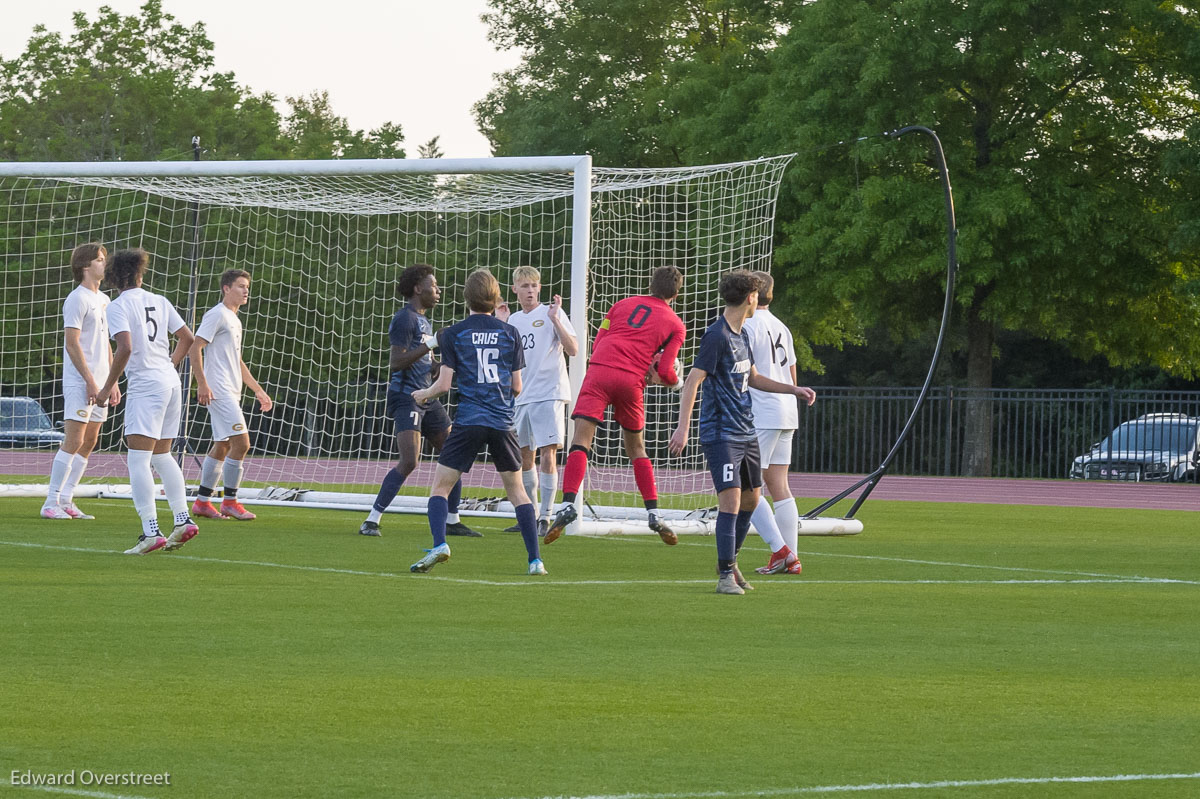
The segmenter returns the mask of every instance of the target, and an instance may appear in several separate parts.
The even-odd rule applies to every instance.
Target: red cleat
[[[786,545],[779,550],[771,555],[766,566],[757,568],[756,572],[763,575],[785,573],[792,564],[800,564],[795,554]]]
[[[255,519],[256,515],[245,509],[243,505],[235,500],[223,500],[220,507],[220,513],[225,516],[238,520],[246,521]]]
[[[204,500],[196,500],[191,509],[191,514],[195,516],[219,520],[224,518],[214,505],[210,501]]]
[[[786,571],[787,574],[799,575],[802,571],[802,566],[799,560],[796,559],[788,565]]]

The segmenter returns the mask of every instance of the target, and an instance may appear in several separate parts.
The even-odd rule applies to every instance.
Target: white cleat
[[[175,526],[171,535],[167,538],[164,551],[170,552],[178,549],[198,534],[198,526],[189,518],[187,522]]]
[[[438,564],[448,561],[451,555],[450,547],[445,543],[427,551],[427,554],[418,561],[410,566],[410,572],[417,573],[425,573],[429,571]]]
[[[44,506],[41,510],[39,515],[43,518],[54,520],[68,520],[73,517],[58,505]]]
[[[137,544],[129,549],[125,550],[123,554],[132,555],[144,555],[162,548],[167,545],[167,539],[161,535],[148,536],[143,534],[139,538]]]
[[[729,572],[721,575],[717,583],[716,592],[722,594],[742,595],[746,592],[738,583],[733,573]]]
[[[60,509],[73,519],[82,520],[94,520],[95,517],[84,512],[76,506],[73,501],[68,503],[60,505]]]
[[[535,559],[529,562],[528,567],[528,575],[546,575],[547,571],[543,562],[539,559]]]

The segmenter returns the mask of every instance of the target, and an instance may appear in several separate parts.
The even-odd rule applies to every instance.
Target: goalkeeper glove
[[[437,336],[432,334],[422,336],[421,342],[431,351],[436,351],[439,345]]]

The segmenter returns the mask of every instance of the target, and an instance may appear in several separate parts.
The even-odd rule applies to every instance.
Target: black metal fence
[[[967,410],[972,406],[991,415],[992,476],[1026,478],[1067,478],[1074,457],[1088,453],[1120,424],[1151,414],[1176,414],[1200,418],[1200,391],[1071,390],[1061,389],[973,389],[933,387],[907,441],[898,452],[891,471],[895,474],[963,476]],[[837,473],[866,473],[878,466],[899,435],[920,391],[916,388],[870,388],[820,387],[816,404],[803,409],[793,452],[794,471]],[[1117,479],[1137,479],[1125,471]],[[1105,452],[1110,460],[1120,453]]]

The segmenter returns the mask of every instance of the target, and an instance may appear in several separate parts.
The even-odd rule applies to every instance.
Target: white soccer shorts
[[[72,421],[84,423],[106,421],[108,414],[108,407],[87,404],[86,389],[82,386],[63,385],[64,405],[64,421]]]
[[[791,461],[794,429],[757,429],[757,437],[760,450],[761,464],[763,468],[773,465],[790,465]]]
[[[565,440],[565,401],[549,400],[519,405],[515,408],[515,427],[518,445],[523,448],[535,450],[551,445],[562,447]]]
[[[125,435],[139,435],[159,440],[166,439],[174,439],[179,433],[182,408],[181,390],[178,385],[164,390],[152,393],[131,393],[127,395],[124,424]]]
[[[220,397],[214,396],[208,406],[213,441],[218,442],[225,441],[234,436],[246,434],[248,430],[243,412],[238,401],[232,397]]]

